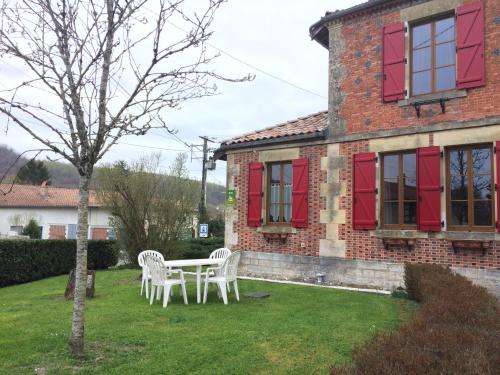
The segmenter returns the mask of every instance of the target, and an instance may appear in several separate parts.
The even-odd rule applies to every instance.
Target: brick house
[[[500,129],[500,2],[496,0],[372,0],[345,10],[328,13],[309,28],[311,37],[329,52],[329,95],[328,110],[223,142],[215,156],[227,161],[227,186],[237,192],[236,204],[226,209],[226,246],[244,251],[241,270],[249,275],[287,279],[311,279],[319,272],[324,273],[326,282],[349,285],[363,285],[389,289],[402,284],[403,262],[430,262],[448,265],[499,294],[500,281],[500,179]]]

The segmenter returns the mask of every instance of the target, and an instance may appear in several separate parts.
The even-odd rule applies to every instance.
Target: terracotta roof
[[[0,207],[39,207],[76,208],[78,204],[78,189],[52,187],[50,186],[13,185],[12,191],[8,192],[11,186],[10,184],[2,184],[0,187]],[[95,192],[91,190],[89,200],[89,207],[101,207],[97,200]]]
[[[323,111],[307,116],[298,118],[287,122],[239,136],[222,142],[222,145],[227,145],[254,141],[268,139],[297,135],[313,133],[323,131],[327,126],[328,111]]]

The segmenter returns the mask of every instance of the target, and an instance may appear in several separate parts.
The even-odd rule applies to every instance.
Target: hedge
[[[408,264],[405,268],[405,283],[408,297],[422,304],[414,319],[402,325],[399,330],[391,334],[379,334],[368,342],[354,350],[352,364],[333,368],[331,374],[444,374],[497,374],[500,367],[500,307],[497,299],[483,288],[472,284],[470,280],[454,273],[450,269],[435,265]]]
[[[76,246],[76,240],[0,240],[0,286],[12,285],[68,273],[73,268],[75,268]],[[88,268],[96,270],[101,269],[105,269],[117,263],[117,253],[114,247],[114,241],[94,240],[89,240],[88,245]]]

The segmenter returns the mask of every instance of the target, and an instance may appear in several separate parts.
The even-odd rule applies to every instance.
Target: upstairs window
[[[291,223],[292,217],[292,162],[281,162],[268,164],[268,208],[268,223],[281,223],[286,224]]]
[[[456,54],[455,31],[455,16],[445,16],[447,17],[413,25],[411,28],[411,94],[414,96],[454,89],[456,86]]]
[[[383,198],[381,211],[383,227],[390,229],[416,229],[417,217],[417,192],[416,169],[416,152],[407,152],[405,153],[394,153],[383,155],[382,160],[382,173],[383,177],[382,186],[382,196]]]
[[[477,231],[494,229],[493,206],[494,181],[493,176],[492,147],[488,145],[463,146],[447,149],[447,192],[448,196],[447,203],[448,229],[454,230]]]

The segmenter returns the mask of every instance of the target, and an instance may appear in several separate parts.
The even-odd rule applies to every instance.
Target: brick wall
[[[309,199],[308,203],[309,217],[309,224],[307,228],[296,228],[296,233],[290,234],[284,244],[276,240],[266,241],[262,233],[257,228],[247,227],[247,200],[248,164],[253,161],[259,161],[258,153],[250,151],[234,154],[234,164],[238,164],[240,169],[239,175],[234,177],[234,185],[239,192],[236,207],[239,214],[232,230],[238,234],[238,243],[233,248],[242,250],[305,255],[314,256],[319,256],[319,240],[325,238],[325,225],[319,222],[320,210],[325,209],[325,198],[320,196],[320,184],[325,181],[326,173],[320,169],[320,159],[326,155],[326,145],[305,146],[300,149],[300,158],[309,158]],[[228,165],[228,169],[232,167]]]
[[[339,240],[346,240],[346,258],[356,259],[386,261],[402,263],[407,262],[435,263],[455,266],[500,270],[500,242],[493,241],[495,246],[484,255],[476,250],[461,250],[454,254],[450,241],[441,237],[446,237],[447,233],[445,231],[437,233],[425,232],[428,238],[419,238],[414,249],[410,250],[399,247],[392,247],[388,250],[384,249],[382,238],[376,237],[369,231],[352,230],[352,190],[352,163],[347,163],[345,168],[341,172],[341,178],[348,187],[346,196],[341,198],[341,208],[346,210],[346,223],[339,226]],[[368,151],[368,141],[341,144],[341,152],[349,161],[352,157],[355,153]],[[378,180],[377,186],[381,185]]]
[[[400,8],[359,17],[343,22],[341,26],[342,43],[349,47],[344,49],[341,59],[343,73],[340,83],[342,94],[342,102],[340,106],[340,116],[342,120],[342,127],[346,134],[373,132],[381,130],[417,127],[444,122],[463,121],[499,115],[500,90],[497,89],[500,82],[500,27],[498,20],[500,13],[500,2],[496,0],[485,0],[485,49],[486,83],[484,87],[469,90],[465,98],[452,99],[446,103],[446,113],[442,115],[439,103],[422,106],[422,115],[419,119],[413,106],[400,107],[395,103],[384,104],[381,99],[382,81],[382,29],[384,25],[401,22]],[[468,0],[463,3],[475,2]]]

